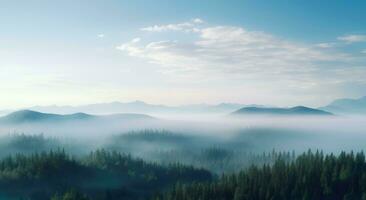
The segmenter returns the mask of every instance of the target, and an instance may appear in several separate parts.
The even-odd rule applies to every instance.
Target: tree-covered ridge
[[[308,199],[333,200],[366,199],[366,169],[365,156],[363,152],[357,153],[347,153],[343,152],[337,156],[332,154],[326,156],[321,152],[312,152],[310,151],[299,156],[293,161],[288,162],[279,157],[273,165],[253,166],[236,174],[223,175],[219,180],[209,183],[178,184],[170,191],[155,199],[178,200],[186,200],[190,199],[211,200],[220,199],[231,200],[285,200]]]
[[[237,172],[252,165],[256,165],[271,164],[280,156],[285,159],[290,160],[296,156],[292,153],[272,151],[265,151],[255,152],[254,149],[249,147],[247,143],[249,141],[255,140],[259,137],[263,137],[259,131],[250,134],[244,133],[238,135],[232,139],[228,140],[219,140],[207,137],[181,133],[177,133],[165,130],[159,130],[147,129],[145,130],[133,131],[122,134],[115,135],[105,147],[117,151],[128,152],[149,161],[158,162],[159,164],[168,165],[172,163],[181,163],[185,165],[193,165],[194,167],[207,169],[214,173],[219,174],[229,172]]]
[[[114,136],[113,139],[116,140],[127,140],[130,142],[134,141],[159,142],[170,142],[181,143],[186,142],[192,140],[192,138],[178,133],[175,133],[167,130],[143,129],[145,130],[134,131],[130,131],[126,133],[119,135]]]
[[[160,163],[165,165],[177,162],[188,165],[192,165],[199,168],[205,168],[218,175],[220,175],[223,173],[231,173],[240,171],[253,165],[257,166],[261,166],[266,164],[271,165],[280,157],[285,160],[288,161],[295,159],[295,152],[280,152],[274,151],[268,152],[264,152],[260,154],[251,152],[248,152],[244,150],[233,150],[216,146],[214,146],[194,151],[175,150],[169,151],[165,151],[155,152],[155,157]]]
[[[106,194],[113,199],[122,199],[120,198],[135,199],[145,197],[162,190],[178,182],[207,181],[211,180],[211,175],[208,171],[180,165],[162,166],[131,157],[130,155],[100,150],[91,153],[87,156],[80,158],[74,158],[61,150],[39,153],[29,155],[17,154],[0,160],[0,193],[9,197],[8,199],[22,197],[28,199],[48,199],[56,193],[62,193],[71,188],[76,188],[81,192],[96,199],[105,198]]]
[[[297,156],[294,152],[268,151],[264,153],[253,152],[245,147],[240,149],[236,146],[251,139],[251,135],[242,135],[233,139],[237,142],[215,143],[211,141],[204,144],[205,140],[188,134],[176,134],[168,131],[150,130],[131,132],[113,137],[115,146],[107,145],[103,148],[90,152],[81,145],[77,151],[69,151],[76,148],[70,145],[64,150],[59,148],[66,142],[53,138],[48,138],[41,135],[31,135],[17,134],[3,137],[0,146],[0,199],[12,200],[21,198],[40,200],[53,198],[58,200],[87,199],[95,200],[118,199],[150,199],[157,196],[161,199],[272,199],[361,199],[366,196],[366,166],[363,152],[357,153],[325,154],[321,152],[308,152]],[[255,138],[267,137],[267,133],[255,132]],[[141,152],[141,158],[136,157],[137,150]],[[18,152],[7,156],[10,152]],[[160,148],[163,144],[167,148]],[[79,149],[84,149],[81,154]]]
[[[205,137],[181,133],[177,133],[165,130],[159,130],[147,129],[145,130],[133,131],[112,136],[106,143],[101,142],[95,146],[85,141],[82,142],[59,138],[53,138],[47,137],[42,134],[34,135],[20,134],[16,133],[0,137],[0,159],[5,157],[10,154],[18,153],[25,154],[39,153],[45,151],[56,150],[61,148],[72,155],[83,156],[96,149],[107,149],[110,151],[124,152],[133,156],[141,158],[146,161],[153,162],[167,166],[173,163],[180,163],[186,165],[191,165],[197,168],[205,168],[216,174],[220,174],[224,172],[237,172],[252,165],[256,165],[271,164],[279,156],[285,156],[280,152],[271,152],[265,153],[253,152],[252,149],[248,148],[245,142],[251,140],[251,136],[246,135],[242,138],[234,138],[235,143],[228,141],[219,141]],[[288,159],[294,159],[292,154]]]

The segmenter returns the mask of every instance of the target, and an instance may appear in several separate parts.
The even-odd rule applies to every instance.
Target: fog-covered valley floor
[[[327,153],[338,153],[342,151],[362,151],[366,146],[366,117],[358,117],[333,116],[327,117],[298,116],[286,117],[282,116],[272,117],[258,116],[236,117],[221,115],[209,118],[193,115],[188,120],[186,115],[180,120],[176,115],[171,119],[167,116],[162,117],[122,118],[109,118],[101,120],[90,119],[86,120],[28,122],[12,124],[4,124],[0,125],[1,139],[1,156],[16,152],[29,153],[60,148],[76,155],[82,155],[98,149],[108,149],[130,154],[151,161],[156,161],[160,163],[167,163],[180,162],[191,165],[206,167],[213,165],[204,166],[196,163],[195,159],[208,151],[220,151],[220,156],[228,157],[224,159],[240,160],[235,157],[243,154],[258,154],[275,152],[292,152],[299,154],[308,150],[320,150]],[[227,171],[239,170],[252,164],[245,159],[235,166],[216,168],[215,172],[221,173]],[[217,161],[223,158],[218,157]]]
[[[326,116],[249,116],[215,115],[208,116],[195,114],[182,116],[176,115],[153,116],[138,114],[90,115],[82,113],[67,115],[58,115],[39,113],[31,111],[21,111],[0,119],[0,187],[0,199],[13,200],[24,197],[32,199],[49,199],[52,195],[55,199],[60,191],[61,195],[74,195],[76,199],[84,199],[81,195],[93,199],[140,199],[163,198],[168,199],[177,194],[175,190],[181,187],[179,183],[187,184],[188,188],[194,183],[210,183],[215,184],[224,179],[225,174],[239,175],[250,172],[254,169],[261,170],[270,167],[274,169],[287,170],[287,165],[291,166],[297,163],[302,168],[306,164],[298,162],[316,162],[315,158],[326,162],[329,156],[337,155],[333,159],[344,159],[346,151],[351,159],[359,159],[360,155],[355,158],[353,152],[362,152],[366,146],[366,117]],[[231,196],[236,192],[230,192]]]

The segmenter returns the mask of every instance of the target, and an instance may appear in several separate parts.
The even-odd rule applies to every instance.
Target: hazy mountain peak
[[[340,99],[335,100],[326,106],[319,108],[330,112],[341,114],[366,114],[366,96],[365,96],[357,99],[346,98]]]
[[[127,113],[118,114],[110,115],[92,115],[81,112],[70,114],[63,115],[59,114],[44,113],[30,110],[20,110],[9,114],[3,117],[0,117],[0,123],[10,123],[15,124],[20,123],[43,122],[74,122],[88,120],[132,120],[137,119],[135,120],[148,119],[156,119],[148,115],[141,114]]]
[[[28,117],[39,116],[41,113],[42,115],[42,113],[26,109],[22,110],[16,111],[8,115],[9,116],[24,117]]]
[[[232,113],[236,115],[241,114],[246,114],[267,115],[331,115],[333,114],[322,110],[316,109],[311,108],[303,106],[297,106],[289,108],[283,108],[263,107],[256,107],[253,106],[249,107],[245,107],[238,110]]]
[[[121,102],[117,101],[106,103],[98,103],[85,105],[73,106],[59,106],[55,105],[49,106],[35,106],[28,109],[44,113],[70,114],[80,112],[95,114],[97,115],[102,114],[130,113],[140,113],[151,114],[172,113],[176,114],[185,113],[183,114],[192,113],[190,114],[199,113],[213,113],[226,114],[234,111],[246,105],[241,104],[233,103],[222,103],[215,105],[208,104],[204,103],[200,104],[192,104],[177,106],[170,106],[158,104],[150,104],[139,100],[128,102]]]
[[[63,115],[66,116],[67,116],[78,119],[85,119],[95,117],[95,116],[80,112],[78,113],[76,113],[68,115]]]
[[[145,105],[147,104],[144,102],[144,101],[136,100],[130,103],[138,104]]]
[[[22,110],[16,111],[5,116],[1,118],[2,120],[0,121],[11,122],[30,122],[39,121],[48,118],[54,117],[55,116],[51,114],[47,114],[30,110],[24,109],[26,110]]]

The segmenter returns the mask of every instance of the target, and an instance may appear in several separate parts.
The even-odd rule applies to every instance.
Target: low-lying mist
[[[272,152],[290,152],[296,154],[312,149],[326,152],[337,153],[341,151],[360,151],[366,147],[366,117],[342,117],[338,116],[324,117],[297,116],[285,117],[256,116],[238,117],[220,116],[213,118],[202,118],[196,115],[189,118],[179,119],[170,119],[166,116],[162,118],[118,120],[114,119],[106,120],[93,120],[58,122],[42,122],[1,125],[0,130],[1,135],[0,156],[5,156],[12,153],[28,153],[58,149],[63,149],[75,155],[84,155],[91,151],[98,149],[114,150],[125,153],[151,161],[163,164],[180,163],[206,168],[218,173],[230,171],[235,171],[253,164],[261,164],[270,162],[278,155]],[[257,155],[264,155],[265,159]]]

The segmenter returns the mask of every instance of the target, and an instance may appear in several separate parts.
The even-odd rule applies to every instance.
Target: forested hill
[[[365,156],[363,152],[357,153],[324,154],[320,152],[313,153],[309,151],[298,156],[293,152],[263,154],[236,156],[232,152],[214,147],[194,155],[194,159],[187,158],[184,162],[193,164],[199,161],[201,166],[223,166],[227,170],[226,161],[231,166],[243,167],[237,172],[229,170],[217,176],[207,170],[169,162],[158,164],[133,157],[128,154],[110,150],[98,150],[85,155],[74,155],[68,154],[61,150],[46,151],[29,154],[15,154],[0,159],[0,199],[13,200],[17,199],[44,200],[101,200],[137,199],[182,200],[194,199],[211,200],[236,200],[241,199],[256,200],[288,200],[299,199],[310,200],[314,199],[327,200],[366,199],[366,169]],[[170,135],[166,136],[162,133],[150,135],[142,134],[128,134],[123,139],[138,140],[143,137],[144,141],[158,139],[162,137],[169,141],[184,137]],[[31,140],[19,135],[20,139],[16,140],[17,146],[24,146],[24,139]],[[173,156],[178,157],[178,161],[185,156],[171,152]],[[238,162],[232,163],[231,159],[237,159]],[[244,165],[251,162],[252,166]],[[39,136],[33,139],[40,140]]]
[[[65,198],[60,199],[78,200],[83,199],[78,197],[85,196],[91,197],[94,199],[137,199],[146,198],[160,191],[164,190],[178,182],[207,181],[211,180],[211,173],[202,169],[197,169],[177,164],[166,166],[146,162],[140,159],[133,158],[126,154],[101,150],[95,151],[84,157],[76,159],[60,150],[26,155],[18,154],[14,156],[10,156],[0,160],[0,198],[11,199],[21,199],[48,200],[52,197],[57,200],[58,194],[67,193]],[[77,193],[68,193],[69,189],[77,190]],[[68,195],[77,195],[72,198],[66,198]]]
[[[344,152],[337,156],[333,155],[324,155],[320,152],[313,153],[307,152],[298,157],[295,161],[287,162],[279,157],[273,165],[254,166],[234,175],[224,175],[217,181],[209,183],[179,184],[170,191],[155,199],[171,200],[175,199],[186,200],[196,199],[205,200],[310,200],[366,200],[366,169],[365,156],[363,152],[357,154]]]

